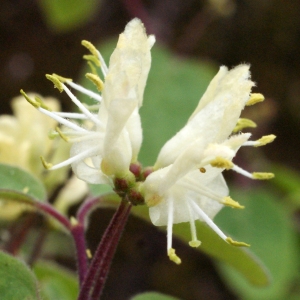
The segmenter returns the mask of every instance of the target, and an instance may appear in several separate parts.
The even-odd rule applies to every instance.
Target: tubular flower
[[[110,184],[119,195],[135,205],[145,203],[149,206],[150,218],[153,224],[159,226],[167,226],[167,252],[171,260],[178,264],[182,262],[172,247],[172,229],[174,223],[189,222],[191,230],[191,247],[197,247],[201,244],[197,237],[195,221],[199,220],[206,223],[226,242],[236,246],[247,246],[247,244],[234,241],[223,233],[211,219],[225,206],[236,208],[243,208],[240,204],[229,197],[229,192],[222,174],[223,170],[231,169],[251,179],[268,179],[274,176],[269,173],[249,173],[231,162],[241,146],[261,146],[271,142],[275,139],[274,135],[265,136],[257,141],[249,141],[251,133],[238,133],[244,128],[257,126],[250,120],[240,118],[241,112],[246,105],[252,105],[265,100],[261,94],[250,94],[254,84],[250,79],[249,65],[241,65],[229,71],[226,67],[222,67],[209,85],[201,100],[185,126],[163,146],[153,167],[142,169],[137,159],[142,140],[142,132],[139,111],[143,101],[143,94],[151,62],[150,50],[156,39],[152,36],[147,36],[140,20],[134,18],[126,27],[124,32],[120,35],[116,48],[111,56],[108,68],[101,55],[90,42],[85,41],[81,42],[92,54],[84,56],[93,71],[85,76],[95,84],[101,95],[76,84],[71,80],[54,74],[47,76],[61,92],[65,91],[81,112],[77,113],[54,113],[39,99],[32,99],[21,91],[27,100],[40,111],[56,120],[63,126],[56,129],[56,134],[72,144],[70,158],[56,165],[52,165],[41,159],[47,169],[54,170],[70,164],[77,177],[89,183],[98,184]],[[67,86],[87,95],[97,102],[93,107],[86,107],[75,97]],[[96,71],[97,66],[101,68],[104,80],[101,80]],[[78,124],[78,120],[83,121],[83,125]]]
[[[269,173],[250,173],[235,165],[232,160],[241,146],[261,146],[273,141],[275,136],[266,136],[257,141],[249,141],[251,133],[240,133],[232,135],[238,125],[240,129],[249,125],[249,122],[244,122],[239,119],[242,110],[246,105],[250,105],[263,100],[263,96],[259,94],[251,94],[251,89],[254,84],[250,79],[249,65],[240,65],[229,71],[226,67],[222,67],[211,82],[195,110],[184,127],[162,147],[152,172],[141,186],[141,190],[149,207],[151,221],[158,226],[167,226],[167,252],[171,260],[178,264],[182,262],[172,247],[172,228],[173,224],[184,222],[190,222],[191,238],[190,246],[197,248],[200,244],[196,232],[195,221],[199,220],[206,223],[225,241],[236,246],[249,246],[244,243],[234,241],[223,233],[212,220],[224,205],[236,208],[244,208],[240,204],[229,197],[226,183],[222,175],[223,170],[231,169],[243,175],[253,179],[268,179],[274,176]]]
[[[101,55],[91,43],[83,40],[82,44],[92,53],[83,57],[89,61],[93,73],[86,74],[87,78],[91,80],[102,94],[102,96],[74,83],[70,79],[64,78],[55,74],[46,76],[60,92],[65,91],[81,112],[75,113],[52,112],[39,101],[29,98],[25,93],[21,91],[28,101],[43,113],[53,118],[62,125],[62,129],[57,128],[57,133],[64,139],[72,144],[70,158],[56,165],[49,164],[42,158],[43,163],[46,168],[52,170],[60,168],[70,164],[77,177],[89,183],[96,184],[108,184],[112,185],[115,178],[124,178],[129,181],[133,175],[129,170],[130,164],[136,162],[142,139],[142,132],[140,118],[138,111],[142,104],[144,90],[151,63],[151,56],[150,51],[155,41],[154,36],[147,36],[143,25],[139,19],[133,19],[126,27],[124,32],[120,34],[117,46],[111,56],[108,68]],[[97,102],[95,106],[88,108],[80,102],[67,86],[87,95]],[[104,83],[97,74],[96,67],[100,67],[104,78]],[[80,125],[76,120],[83,120],[85,125]]]

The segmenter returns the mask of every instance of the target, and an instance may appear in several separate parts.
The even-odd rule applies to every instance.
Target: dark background
[[[277,135],[276,145],[268,153],[269,160],[283,162],[296,170],[300,162],[299,150],[300,144],[299,126],[300,88],[300,1],[258,0],[225,1],[224,7],[218,8],[207,1],[191,0],[132,0],[100,1],[91,18],[81,26],[65,31],[54,30],[46,22],[37,0],[2,0],[0,10],[0,113],[10,113],[10,100],[19,94],[21,88],[27,91],[37,91],[41,94],[58,96],[56,92],[45,78],[46,73],[68,74],[75,79],[79,77],[82,66],[82,57],[84,50],[80,44],[81,39],[86,39],[98,44],[123,31],[125,24],[134,17],[139,17],[144,23],[148,32],[155,34],[158,42],[162,43],[179,56],[211,60],[220,65],[234,66],[242,62],[250,62],[253,78],[258,84],[258,91],[264,94],[269,103],[257,113],[263,121],[263,130]],[[219,278],[210,259],[197,253],[194,266],[181,266],[168,285],[170,275],[175,267],[157,264],[153,269],[152,260],[159,261],[164,255],[165,236],[152,226],[146,229],[146,225],[131,219],[127,231],[135,234],[125,233],[121,246],[112,269],[112,275],[108,282],[105,299],[123,299],[139,291],[156,289],[188,299],[236,299]],[[95,223],[91,235],[91,244],[100,237],[101,230]],[[193,284],[187,286],[183,274],[192,274],[199,268],[202,272],[193,275]],[[62,94],[63,108],[67,110],[69,103]],[[195,255],[194,251],[187,249],[186,256]],[[184,283],[185,289],[178,288]],[[122,270],[120,277],[117,270]]]

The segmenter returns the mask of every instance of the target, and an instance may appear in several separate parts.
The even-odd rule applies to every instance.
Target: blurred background
[[[179,267],[171,264],[165,257],[165,233],[134,217],[130,219],[112,268],[103,299],[127,299],[140,291],[155,290],[183,299],[300,299],[299,279],[300,177],[299,170],[300,122],[300,2],[295,0],[157,0],[2,0],[0,11],[0,109],[2,114],[11,114],[10,100],[19,95],[19,89],[37,92],[44,96],[59,97],[64,111],[72,109],[71,101],[64,94],[59,94],[45,78],[45,74],[54,72],[66,77],[71,77],[77,82],[82,82],[85,66],[82,57],[86,52],[79,42],[84,39],[93,42],[103,54],[107,62],[118,34],[122,32],[127,22],[136,16],[142,20],[149,34],[155,34],[157,41],[153,50],[153,64],[145,93],[144,105],[141,111],[145,137],[140,161],[146,165],[152,165],[162,144],[181,128],[196,105],[209,81],[221,65],[232,67],[242,63],[251,64],[252,79],[258,84],[254,91],[264,94],[267,101],[245,110],[243,117],[252,118],[258,125],[258,129],[252,130],[254,139],[273,133],[278,137],[273,144],[257,149],[244,149],[236,159],[237,164],[251,171],[273,171],[277,177],[269,182],[257,183],[228,172],[226,176],[236,200],[246,205],[245,212],[222,211],[216,220],[221,227],[240,239],[253,245],[252,250],[264,263],[270,271],[273,281],[268,288],[256,288],[246,283],[228,267],[198,251],[189,248],[178,239],[177,246],[185,263]],[[94,215],[88,233],[90,246],[93,251],[112,212],[97,211]],[[65,257],[59,260],[72,268],[74,264]]]

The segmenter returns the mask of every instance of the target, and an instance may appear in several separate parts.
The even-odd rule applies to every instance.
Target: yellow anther
[[[198,240],[193,240],[189,242],[189,245],[192,247],[196,248],[200,246],[201,244],[202,243]]]
[[[181,265],[181,259],[176,255],[175,250],[176,249],[170,248],[168,251],[168,253],[169,259],[179,265],[180,263]]]
[[[253,172],[252,174],[253,178],[252,176],[253,179],[262,180],[266,180],[274,178],[275,175],[273,173],[257,172]]]
[[[102,65],[101,64],[99,58],[98,50],[96,48],[93,44],[88,41],[84,40],[81,43],[82,45],[88,49],[95,58],[95,59],[94,63],[98,66]]]
[[[92,54],[93,55],[96,57],[98,56],[98,52],[95,46],[90,42],[86,40],[82,40],[81,43],[81,44],[89,50]]]
[[[206,169],[203,167],[202,167],[199,169],[201,173],[206,173]]]
[[[48,133],[48,138],[53,140],[54,139],[59,136],[58,132],[54,130],[50,130]]]
[[[89,61],[87,63],[90,68],[92,74],[98,75],[97,71],[94,65]]]
[[[84,55],[83,58],[88,61],[88,62],[93,63],[97,66],[100,67],[100,62],[97,56],[96,58],[94,55]]]
[[[276,136],[272,134],[270,135],[264,136],[258,140],[256,142],[258,143],[253,146],[255,147],[263,146],[274,141],[276,137]]]
[[[20,92],[29,103],[36,108],[38,108],[42,105],[39,103],[35,100],[31,98],[21,89]]]
[[[56,127],[55,129],[56,131],[59,135],[64,141],[69,142],[69,138],[65,135],[63,134],[59,127]]]
[[[57,78],[60,82],[64,83],[70,81],[72,82],[73,80],[70,78],[63,77],[54,73],[52,75]]]
[[[87,79],[88,79],[96,86],[98,91],[102,91],[104,86],[104,84],[102,80],[101,80],[99,76],[91,73],[88,73],[85,75]]]
[[[90,250],[91,249],[86,249],[86,254],[88,258],[88,259],[92,259],[92,254]]]
[[[77,226],[79,224],[77,220],[73,215],[72,217],[71,215],[70,220],[72,226]]]
[[[40,158],[45,169],[50,169],[53,165],[50,163],[46,162],[46,161],[41,155]]]
[[[231,239],[233,238],[227,237],[226,240],[228,243],[234,246],[239,247],[250,247],[250,245],[246,243],[242,242],[238,242]]]
[[[260,102],[264,101],[265,99],[263,95],[259,93],[252,93],[250,96],[250,98],[246,104],[246,106],[250,106]]]
[[[61,92],[63,92],[63,85],[62,83],[57,76],[48,74],[46,74],[46,78],[51,81],[52,81],[55,87]]]
[[[240,118],[237,123],[234,129],[233,128],[233,133],[239,132],[241,130],[248,127],[254,128],[257,127],[256,123],[249,119],[244,118]]]
[[[222,203],[227,206],[229,206],[233,208],[244,209],[244,206],[241,206],[238,202],[234,201],[231,197],[227,196],[229,197],[224,197]]]
[[[210,162],[210,163],[212,167],[221,168],[228,169],[226,170],[233,168],[234,165],[233,164],[231,161],[226,159],[222,157],[216,157],[215,159]]]
[[[39,105],[39,107],[41,107],[49,111],[52,111],[43,101],[40,97],[36,96],[35,95],[35,100]]]

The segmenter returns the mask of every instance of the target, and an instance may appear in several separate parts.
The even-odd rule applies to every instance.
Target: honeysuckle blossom
[[[40,103],[28,97],[26,99],[39,110],[53,118],[63,125],[63,130],[57,129],[62,138],[72,143],[70,159],[53,166],[44,161],[44,166],[51,170],[70,164],[77,177],[92,184],[108,184],[112,185],[115,178],[125,178],[129,180],[134,176],[129,170],[130,164],[136,162],[142,139],[142,130],[138,111],[143,101],[143,94],[151,62],[150,50],[156,39],[152,36],[147,36],[143,25],[140,20],[134,18],[126,27],[124,32],[120,34],[117,46],[110,58],[109,69],[106,65],[101,55],[90,42],[82,41],[83,45],[90,50],[91,55],[84,57],[94,64],[91,68],[101,67],[104,79],[104,83],[96,73],[88,73],[87,77],[97,86],[98,90],[102,92],[101,96],[78,85],[67,79],[54,74],[47,76],[61,92],[65,91],[82,113],[57,113],[51,112]],[[90,97],[96,101],[94,108],[99,111],[95,113],[80,102],[67,86],[67,85]],[[75,119],[89,121],[82,126],[75,122]]]
[[[186,125],[172,138],[164,145],[159,154],[152,173],[147,177],[141,188],[142,192],[149,207],[151,221],[158,226],[167,225],[167,251],[170,259],[179,264],[181,261],[172,247],[172,227],[174,223],[190,222],[192,240],[189,244],[193,247],[198,247],[200,243],[197,238],[195,220],[199,220],[206,223],[224,240],[235,246],[247,246],[247,244],[234,241],[223,233],[212,220],[225,204],[234,208],[244,208],[230,198],[227,186],[222,174],[223,169],[231,169],[243,175],[253,179],[267,179],[274,176],[269,173],[250,173],[233,164],[232,160],[241,146],[261,146],[274,140],[275,136],[271,135],[264,137],[258,141],[248,141],[251,135],[250,133],[239,133],[235,135],[230,135],[235,131],[237,126],[239,130],[253,123],[244,119],[239,119],[242,109],[247,105],[251,105],[263,100],[263,96],[259,94],[251,94],[251,89],[254,84],[250,79],[249,65],[241,65],[229,71],[226,67],[222,67],[211,82],[196,109],[189,119]]]
[[[211,82],[195,110],[184,127],[163,146],[153,167],[142,170],[137,159],[142,140],[142,132],[139,113],[143,100],[143,94],[151,62],[150,50],[155,40],[153,36],[147,36],[140,20],[134,18],[126,27],[121,35],[107,67],[101,55],[90,42],[83,41],[83,45],[90,50],[91,55],[85,56],[94,72],[85,75],[96,85],[102,96],[74,83],[69,79],[54,74],[47,76],[61,92],[65,91],[81,112],[77,113],[53,113],[38,99],[32,99],[22,92],[26,99],[40,111],[54,119],[62,125],[62,129],[57,128],[57,133],[65,140],[72,143],[70,158],[56,165],[52,165],[43,160],[44,166],[51,170],[57,169],[70,164],[78,178],[93,184],[110,184],[120,196],[135,204],[148,204],[151,221],[158,226],[167,226],[167,252],[171,260],[177,263],[182,262],[172,247],[172,229],[174,223],[189,222],[191,230],[191,247],[197,247],[201,244],[197,237],[195,221],[199,220],[206,223],[225,241],[235,246],[247,246],[247,244],[234,241],[223,233],[213,221],[214,216],[225,206],[236,208],[243,208],[239,203],[230,198],[228,188],[222,174],[223,170],[231,169],[251,179],[270,179],[274,174],[266,173],[250,173],[231,162],[241,146],[261,146],[274,141],[275,135],[264,136],[257,141],[249,141],[251,133],[239,133],[244,128],[257,126],[250,120],[240,118],[241,112],[246,105],[252,105],[264,100],[263,95],[250,93],[254,84],[250,79],[249,65],[240,65],[230,70],[223,66]],[[96,103],[92,108],[82,104],[67,86],[91,97]],[[96,67],[101,67],[104,81],[97,75]],[[81,125],[75,120],[83,120]]]
[[[14,115],[0,115],[0,162],[20,167],[36,176],[41,178],[49,189],[53,189],[56,185],[61,183],[66,177],[67,170],[63,169],[58,172],[45,174],[44,169],[37,157],[41,155],[48,157],[55,161],[66,159],[68,154],[69,149],[68,145],[64,145],[58,141],[54,141],[48,137],[49,130],[57,125],[56,121],[41,114],[28,104],[21,95],[11,100],[11,104]],[[60,105],[57,99],[50,97],[45,97],[45,103],[51,110],[55,111],[60,109]],[[41,97],[36,94],[30,93],[29,97]],[[32,120],[34,120],[34,134],[32,131]]]

